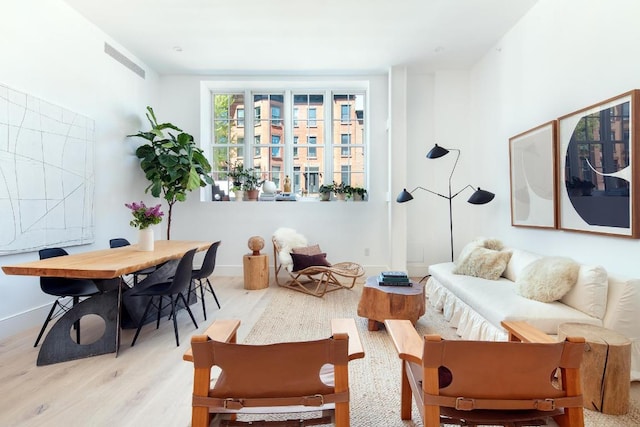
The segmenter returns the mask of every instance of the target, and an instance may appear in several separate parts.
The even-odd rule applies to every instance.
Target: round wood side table
[[[366,280],[358,306],[357,314],[368,319],[368,331],[374,331],[378,330],[380,325],[386,319],[402,319],[409,320],[415,324],[420,317],[425,313],[425,297],[424,284],[412,281],[412,286],[381,286],[378,282],[378,276],[371,276]]]

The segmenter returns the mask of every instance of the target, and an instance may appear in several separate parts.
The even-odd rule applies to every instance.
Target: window
[[[245,137],[245,129],[240,125],[244,120],[244,93],[214,93],[212,96],[211,109],[212,107],[212,149],[211,153],[212,165],[212,176],[216,184],[221,184],[220,189],[228,189],[228,180],[227,173],[229,169],[229,165],[237,161],[244,161]]]
[[[344,123],[349,123],[350,119],[350,105],[348,104],[342,104],[341,107],[341,121],[344,125]]]
[[[346,157],[350,155],[351,134],[341,134],[341,155],[342,157]]]
[[[274,157],[281,157],[280,152],[280,136],[276,135],[275,135],[273,136],[272,137],[272,141],[271,156]]]
[[[352,186],[365,187],[365,145],[364,124],[365,120],[364,109],[364,95],[356,93],[334,92],[333,97],[333,124],[334,134],[333,149],[334,167],[333,180],[339,183],[341,182]]]
[[[240,84],[248,87],[238,92],[217,92],[212,90],[213,110],[211,116],[213,163],[213,175],[219,188],[224,191],[230,188],[226,173],[228,169],[225,162],[242,163],[245,168],[260,172],[260,179],[268,179],[281,184],[287,174],[291,179],[292,191],[302,194],[316,195],[320,185],[334,181],[354,186],[366,187],[366,124],[364,83],[356,84],[361,89],[350,91],[332,90],[329,82],[323,90],[314,82],[314,90],[302,91],[300,82],[294,82],[297,89],[287,89],[285,82],[260,82],[259,90],[257,83],[243,81],[225,85],[236,87]],[[247,108],[253,109],[254,113],[246,115]]]
[[[271,107],[272,125],[275,126],[282,126],[281,113],[281,108],[278,106],[273,106]]]
[[[316,148],[317,142],[317,138],[314,136],[309,136],[308,139],[309,148],[308,149],[308,157],[311,158],[316,158],[317,156],[317,146]]]
[[[245,123],[244,116],[245,118],[244,112],[245,114],[244,108],[238,108],[237,111],[237,126],[240,127],[244,127],[244,121]]]
[[[311,127],[316,127],[317,125],[316,116],[317,118],[317,112],[315,108],[309,108],[308,113],[308,126]]]

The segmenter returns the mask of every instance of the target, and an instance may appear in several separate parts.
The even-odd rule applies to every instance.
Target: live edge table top
[[[188,251],[195,248],[199,251],[208,249],[212,242],[197,241],[159,240],[154,243],[154,251],[141,251],[136,244],[122,247],[80,253],[12,265],[2,266],[3,272],[8,275],[16,275],[97,279],[111,279],[163,263],[170,260],[180,258]]]

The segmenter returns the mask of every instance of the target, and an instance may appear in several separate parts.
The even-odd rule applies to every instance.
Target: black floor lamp
[[[454,261],[453,230],[452,203],[452,199],[468,188],[475,189],[471,185],[467,185],[453,194],[451,188],[451,180],[459,159],[460,154],[460,150],[456,149],[447,149],[436,145],[427,153],[426,157],[430,159],[437,159],[447,154],[451,151],[456,151],[457,155],[453,168],[449,177],[448,186],[448,195],[441,194],[422,187],[417,187],[410,192],[405,189],[398,195],[397,202],[402,203],[407,202],[413,199],[412,193],[419,189],[423,190],[441,197],[447,199],[449,203],[450,229],[451,261]],[[496,195],[486,190],[482,190],[478,187],[467,201],[472,204],[477,204],[479,205],[489,203]]]

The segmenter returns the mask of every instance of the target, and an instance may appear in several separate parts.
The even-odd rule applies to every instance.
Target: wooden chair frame
[[[523,346],[528,345],[531,352],[551,351],[552,346],[560,346],[554,350],[562,352],[559,382],[561,389],[555,392],[556,396],[526,398],[521,395],[514,399],[512,395],[498,397],[474,396],[472,391],[462,397],[457,397],[445,388],[439,389],[439,368],[438,363],[433,364],[434,354],[444,341],[437,335],[427,335],[423,340],[408,320],[386,320],[385,324],[391,336],[402,363],[401,396],[401,419],[411,420],[412,396],[414,397],[425,426],[439,426],[441,422],[455,423],[455,418],[463,414],[467,425],[503,425],[507,426],[530,425],[522,420],[522,410],[514,411],[532,402],[542,402],[550,407],[539,406],[544,410],[528,411],[531,418],[540,421],[551,416],[560,426],[583,427],[584,423],[579,368],[585,343],[584,338],[569,337],[565,342],[551,342],[546,338],[539,342],[528,344],[514,342],[474,342],[448,341],[452,344],[458,343],[470,344],[467,351],[469,362],[479,355],[471,349],[473,345],[483,346],[494,344],[502,349],[494,355],[496,361],[503,357],[507,346]],[[504,373],[508,364],[503,361],[499,370],[506,383],[510,378]],[[494,405],[497,411],[475,409],[475,408]],[[530,328],[521,334],[528,337],[539,335],[532,333]],[[456,398],[454,408],[449,407],[452,400]],[[462,407],[471,401],[471,407]],[[487,421],[486,415],[492,421]],[[512,325],[515,329],[519,325]],[[547,378],[542,380],[551,381]]]
[[[329,411],[333,413],[336,427],[350,427],[348,362],[365,356],[354,319],[331,319],[332,339],[297,343],[283,343],[302,346],[312,345],[314,349],[326,342],[333,350],[326,349],[333,353],[333,387],[329,387],[329,395],[316,394],[308,395],[308,390],[301,395],[291,391],[284,396],[272,393],[269,386],[281,382],[282,374],[272,374],[270,370],[262,370],[260,376],[279,376],[268,381],[260,381],[260,387],[263,391],[259,397],[224,394],[224,399],[217,387],[222,375],[212,385],[211,370],[216,364],[216,348],[226,352],[225,345],[236,346],[236,332],[240,324],[240,320],[216,320],[203,335],[192,336],[191,347],[184,355],[183,360],[194,362],[194,378],[192,412],[192,427],[208,427],[216,414],[226,417],[231,417],[232,425],[246,425],[235,419],[236,414],[249,413],[281,413],[307,411]],[[233,351],[238,350],[252,352],[279,351],[279,344],[262,346],[244,345],[227,349]],[[308,406],[303,406],[298,402],[302,399],[309,402]],[[326,404],[335,396],[339,396],[334,403]],[[255,388],[255,380],[250,387]],[[221,386],[230,387],[228,383]],[[323,383],[322,388],[328,389]],[[296,399],[296,403],[289,402]],[[224,403],[221,408],[220,401]],[[235,387],[235,381],[231,387]]]
[[[284,265],[279,262],[279,257],[280,247],[276,239],[272,238],[274,253],[274,264],[275,278],[276,282],[279,286],[284,287],[315,296],[322,297],[325,293],[341,289],[349,289],[353,288],[358,278],[364,276],[364,270],[362,266],[353,262],[343,262],[334,264],[330,267],[326,266],[313,266],[294,272],[287,270]],[[285,281],[281,281],[279,274],[281,270],[285,270],[290,277]]]

